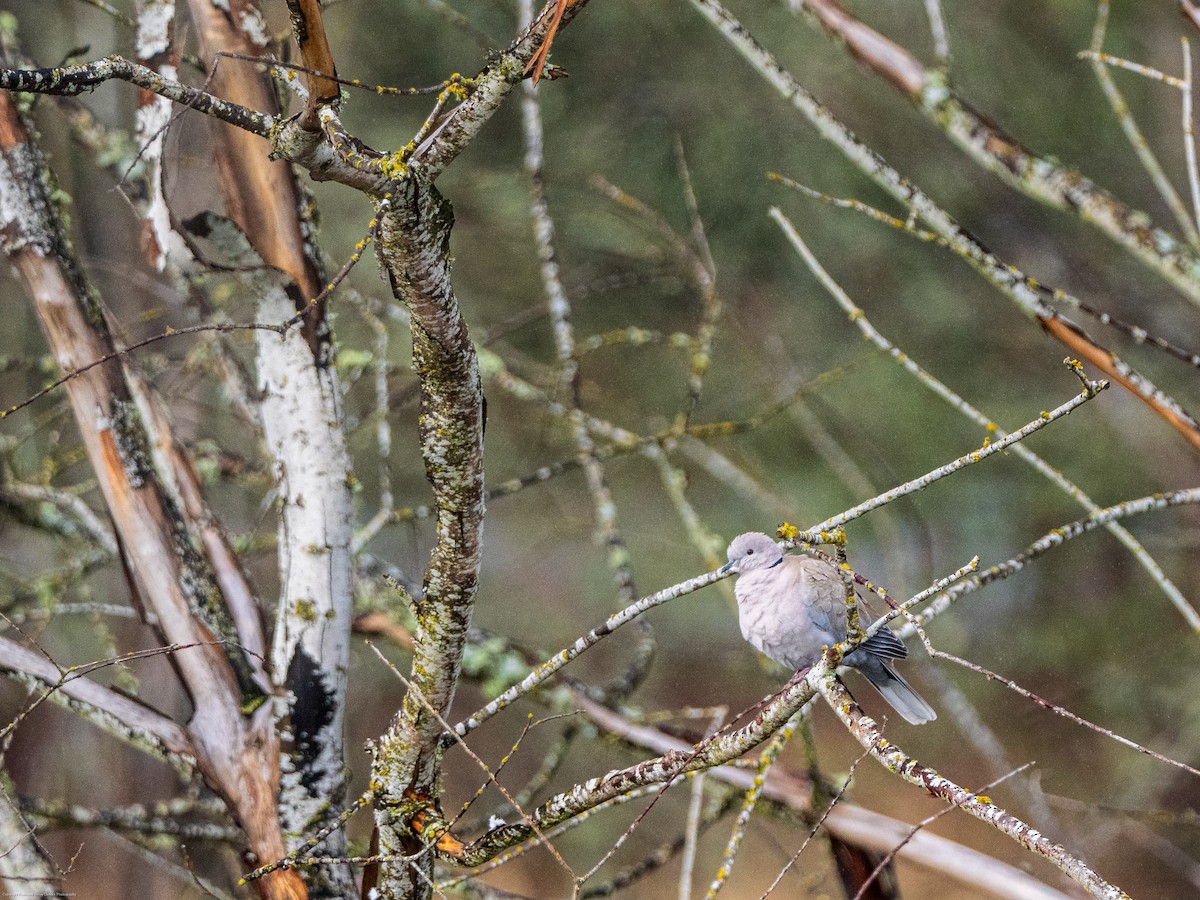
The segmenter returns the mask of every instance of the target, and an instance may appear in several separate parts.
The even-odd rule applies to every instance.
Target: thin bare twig
[[[852,900],[862,900],[870,885],[875,882],[904,846],[924,828],[958,808],[962,804],[955,802],[945,809],[928,817],[915,825],[910,833],[894,848],[883,857],[857,891]],[[977,795],[983,794],[1007,780],[1031,767],[1033,763],[1029,762],[1006,773],[973,793]]]
[[[789,870],[793,867],[834,809],[842,799],[853,782],[854,775],[859,765],[869,754],[869,750],[865,750],[852,763],[842,783],[837,792],[829,802],[810,830],[801,845],[784,866],[764,893],[760,896],[759,900],[765,900],[778,886]]]
[[[984,667],[954,655],[936,649],[923,637],[931,656],[947,660],[985,676],[989,680],[998,682],[1018,694],[1034,702],[1043,708],[1150,757],[1200,778],[1200,770],[1181,761],[1173,759],[1090,721],[1063,707],[1053,703],[1022,687],[1015,682]]]
[[[1187,240],[1193,247],[1200,246],[1200,232],[1179,195],[1161,165],[1130,111],[1127,103],[1112,77],[1107,64],[1095,57],[1102,52],[1110,10],[1110,0],[1098,0],[1096,20],[1093,29],[1091,49],[1092,70],[1104,93],[1128,141],[1158,192],[1171,211]]]
[[[1181,39],[1184,62],[1184,74],[1183,83],[1179,86],[1182,96],[1182,123],[1188,176],[1193,205],[1193,213],[1199,225],[1200,223],[1200,172],[1197,167],[1196,143],[1194,134],[1192,65],[1192,59],[1190,51],[1190,43],[1185,35]]]
[[[776,208],[769,214],[780,226],[791,243],[828,293],[846,313],[849,319],[869,341],[888,355],[917,380],[956,410],[983,428],[988,437],[1005,434],[993,420],[950,389],[875,329],[862,309],[858,307],[820,263],[789,220]],[[1157,563],[1134,536],[1114,519],[1104,526],[1123,544],[1157,583],[1194,631],[1200,632],[1200,616],[1173,582],[1166,577]],[[1016,455],[1079,503],[1093,516],[1102,509],[1076,485],[1022,443],[1013,448]]]
[[[706,900],[713,900],[724,886],[732,870],[751,815],[761,797],[768,773],[793,735],[803,712],[798,712],[774,736],[757,761],[753,785],[746,793],[724,852],[723,860],[706,893]]]
[[[1101,878],[1094,870],[1064,847],[1051,841],[1043,834],[996,805],[987,797],[968,791],[907,754],[895,744],[882,738],[874,721],[864,714],[832,672],[823,673],[813,670],[821,692],[830,707],[855,738],[869,751],[871,756],[900,778],[961,809],[1001,832],[1034,853],[1046,859],[1086,889],[1093,896],[1107,900],[1130,900],[1125,892]]]

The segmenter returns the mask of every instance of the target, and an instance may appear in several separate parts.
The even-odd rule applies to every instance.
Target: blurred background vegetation
[[[671,456],[717,549],[743,530],[771,531],[785,519],[803,528],[979,446],[985,435],[871,348],[824,294],[766,214],[777,204],[884,335],[1009,430],[1078,392],[1057,345],[951,254],[767,181],[771,170],[836,196],[850,196],[904,214],[824,141],[684,1],[595,2],[557,39],[552,57],[571,77],[542,83],[546,181],[577,339],[631,327],[694,334],[702,303],[656,234],[594,186],[599,176],[638,198],[685,235],[690,226],[676,144],[682,145],[726,305],[694,423],[748,419],[808,382],[800,402],[751,432],[709,441],[775,497],[771,507],[735,491],[682,452]],[[1146,574],[1108,534],[1097,530],[965,601],[933,625],[932,640],[1130,738],[1195,765],[1200,738],[1198,639]],[[918,650],[905,670],[943,716],[923,729],[894,724],[888,737],[964,785],[980,787],[996,774],[954,710],[958,693],[996,731],[1013,766],[1033,759],[1045,806],[1013,783],[993,794],[1137,897],[1184,897],[1200,891],[1200,834],[1179,820],[1200,805],[1197,781],[1060,719],[967,671],[926,662]],[[1186,298],[1074,217],[1038,206],[974,166],[905,101],[781,0],[730,0],[730,8],[815,95],[990,248],[1031,275],[1192,350],[1200,346],[1200,316]],[[1082,1],[963,0],[946,6],[956,90],[1028,146],[1078,168],[1169,230],[1174,223],[1132,154],[1086,62],[1096,4]],[[514,98],[439,183],[456,210],[454,283],[474,334],[503,333],[490,347],[516,372],[561,398],[530,222],[519,105]],[[549,654],[618,608],[586,484],[578,470],[490,503],[476,624]],[[979,554],[985,567],[1008,558],[1050,529],[1084,515],[1078,506],[1017,460],[1004,455],[871,515],[849,529],[851,564],[898,595],[910,595]],[[135,90],[111,83],[73,104],[37,100],[37,116],[88,267],[129,341],[198,320],[198,308],[145,268],[137,218],[118,190],[119,172],[74,142],[64,112],[81,105],[112,129],[132,129]],[[270,480],[258,438],[231,415],[204,342],[187,339],[138,354],[203,465],[210,500],[236,536],[263,599],[277,589]],[[1141,403],[1117,387],[1029,442],[1102,505],[1200,483],[1197,452]],[[643,711],[726,704],[738,711],[785,680],[740,640],[729,590],[713,587],[650,613],[660,643],[652,672],[630,702]],[[485,65],[486,49],[429,2],[344,0],[327,6],[326,19],[340,75],[389,86],[423,85]],[[43,707],[18,732],[6,762],[21,792],[101,806],[175,795],[172,777],[57,709]],[[128,602],[119,563],[82,561],[78,544],[10,514],[0,520],[0,601],[9,617],[81,601]],[[641,435],[662,432],[687,404],[688,351],[665,341],[608,346],[582,356],[584,409]],[[651,461],[629,453],[606,467],[640,595],[706,570]],[[367,260],[332,306],[363,523],[376,511],[379,493],[371,373],[375,336],[355,305],[389,298]],[[7,419],[0,428],[5,480],[70,486],[100,510],[61,392]],[[99,9],[72,0],[4,0],[18,19],[26,53],[40,65],[131,52],[131,33]],[[46,837],[60,860],[85,843],[68,883],[86,897],[180,896],[186,889],[121,837],[71,830]],[[486,453],[490,485],[575,455],[563,422],[491,384]],[[1106,50],[1178,75],[1186,24],[1173,4],[1115,3]],[[389,321],[396,505],[413,508],[430,500],[418,452],[406,325]],[[5,273],[0,398],[6,407],[40,388],[54,368],[27,302]],[[82,662],[145,644],[146,633],[129,621],[63,615],[29,619],[24,627],[61,661]],[[1200,517],[1187,508],[1150,515],[1129,525],[1188,598],[1200,599]],[[1177,187],[1186,186],[1178,94],[1161,84],[1118,71],[1113,74]],[[171,195],[183,219],[214,202],[205,121],[188,113],[172,128]],[[346,125],[378,150],[405,145],[428,111],[427,101],[351,92],[343,108]],[[387,726],[402,688],[361,643],[351,680],[350,754]],[[730,897],[758,897],[795,850],[801,831],[760,816],[728,887]],[[370,211],[357,194],[317,184],[323,250],[336,269],[365,230]],[[1194,412],[1200,407],[1196,370],[1087,322],[1085,326]],[[913,822],[941,807],[865,762],[847,798]],[[871,25],[934,65],[922,1],[855,4]],[[432,539],[429,520],[388,525],[366,549],[419,580]],[[949,815],[931,829],[1025,867],[1058,886],[1060,876],[966,815]],[[667,797],[605,871],[616,871],[677,831],[687,796]],[[566,882],[545,854],[500,871],[493,881],[538,896],[564,896]],[[452,0],[496,50],[514,34],[515,4],[502,0]],[[554,782],[559,788],[634,760],[627,748],[579,744]],[[823,771],[843,773],[860,751],[823,707],[811,716]],[[558,842],[567,857],[595,861],[633,817],[621,812]],[[785,897],[837,893],[823,851],[812,848],[783,887]],[[623,632],[583,658],[576,675],[604,681],[626,666],[634,637]],[[105,673],[185,714],[185,700],[154,689],[167,664],[154,661]],[[478,732],[473,748],[495,762],[518,735],[528,706]],[[513,786],[532,774],[563,722],[537,728],[506,771]],[[901,866],[908,897],[972,897],[939,877]],[[254,305],[231,283],[215,289],[225,320],[249,321]],[[728,830],[720,826],[702,842],[698,881],[715,872]],[[630,888],[627,897],[670,895],[678,868],[671,866]],[[446,809],[473,793],[480,774],[460,755]],[[484,699],[468,680],[455,708],[465,714]],[[854,674],[848,684],[872,712],[882,708]],[[801,773],[806,765],[798,741],[782,764]],[[369,759],[351,756],[356,788],[364,785]],[[271,3],[269,21],[282,34],[287,10]],[[352,824],[353,839],[366,842],[367,816]],[[4,701],[14,710],[24,694],[8,684]],[[387,590],[364,578],[364,601]],[[250,361],[251,338],[233,340]]]

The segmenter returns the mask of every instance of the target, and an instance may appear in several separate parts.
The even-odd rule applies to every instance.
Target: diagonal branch
[[[902,352],[875,328],[865,314],[824,268],[790,221],[775,207],[769,213],[826,291],[846,313],[848,318],[865,338],[890,357],[923,385],[969,419],[982,427],[987,434],[1002,438],[1007,435],[994,421],[916,363],[911,356]],[[1200,632],[1200,616],[1180,590],[1165,574],[1143,545],[1116,520],[1106,522],[1105,527],[1122,543],[1163,590],[1194,631]],[[1100,514],[1101,508],[1077,485],[1022,443],[1012,448],[1017,456],[1079,503],[1092,515]]]
[[[0,638],[0,670],[15,679],[45,690],[49,699],[67,706],[102,729],[121,738],[124,742],[166,761],[183,773],[190,774],[196,763],[196,750],[185,728],[149,707],[80,675],[73,677],[70,670],[64,671],[46,657],[7,638]],[[197,648],[190,648],[181,652],[188,653]]]
[[[788,72],[717,0],[688,0],[770,84],[855,166],[917,217],[921,218],[989,283],[1011,299],[1020,311],[1076,354],[1092,363],[1144,402],[1195,447],[1200,449],[1200,424],[1175,401],[1112,352],[1096,343],[1077,325],[1059,313],[1043,299],[1044,288],[1018,268],[1001,260],[967,232],[926,194],[859,139]]]
[[[902,859],[959,882],[977,892],[1013,900],[1065,900],[1066,895],[1043,884],[1022,870],[947,839],[920,831],[897,854]],[[911,831],[908,824],[843,801],[831,809],[825,823],[832,836],[879,854],[895,849]],[[630,723],[619,714],[576,694],[572,699],[598,727],[626,742],[658,754],[691,751],[692,747],[682,740],[650,726]],[[766,780],[763,790],[765,799],[803,813],[812,811],[811,787],[777,768]],[[756,774],[744,769],[725,766],[709,770],[707,776],[742,790],[750,789]]]
[[[1119,888],[1105,881],[1085,863],[1064,847],[1051,841],[1037,830],[991,802],[989,798],[971,793],[905,753],[894,744],[884,739],[872,719],[865,715],[834,675],[830,672],[820,679],[820,690],[828,704],[851,733],[880,764],[903,779],[954,805],[998,830],[1026,848],[1049,861],[1086,889],[1092,896],[1114,900],[1128,900],[1128,895]]]
[[[414,151],[412,159],[414,167],[423,179],[433,180],[467,147],[501,105],[513,87],[526,77],[526,68],[553,28],[562,31],[587,4],[590,0],[566,0],[562,3],[551,0],[546,7],[518,37],[499,61],[491,65],[477,78],[475,90],[441,122],[427,140]]]
[[[1080,172],[1030,150],[997,126],[988,116],[971,107],[951,87],[944,72],[927,69],[910,51],[858,20],[836,0],[803,0],[804,7],[812,12],[827,33],[843,42],[848,52],[910,101],[971,159],[1015,189],[1043,203],[1078,216],[1153,269],[1195,303],[1200,304],[1200,252],[1150,223],[1148,215],[1123,203]]]
[[[164,77],[151,69],[114,55],[90,63],[52,68],[25,70],[0,68],[0,88],[11,91],[71,96],[87,91],[109,80],[122,80],[261,137],[268,137],[275,122],[273,117]]]
[[[807,679],[797,677],[770,699],[747,725],[735,730],[724,732],[685,749],[672,749],[664,754],[583,782],[570,790],[551,798],[518,822],[500,826],[465,846],[461,855],[456,858],[460,865],[478,865],[504,850],[598,805],[640,787],[667,783],[688,772],[711,769],[733,761],[770,737],[816,694],[816,689]]]

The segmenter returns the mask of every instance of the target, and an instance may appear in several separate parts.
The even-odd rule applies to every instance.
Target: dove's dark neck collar
[[[767,569],[773,568],[783,563],[785,557],[780,556],[780,558],[768,566]]]

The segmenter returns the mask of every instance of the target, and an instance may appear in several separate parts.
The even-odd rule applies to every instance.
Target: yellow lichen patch
[[[406,152],[402,150],[379,159],[377,165],[380,172],[391,181],[401,180],[407,173]]]
[[[799,529],[786,521],[777,528],[777,534],[781,539],[788,540],[794,539],[799,533]]]

